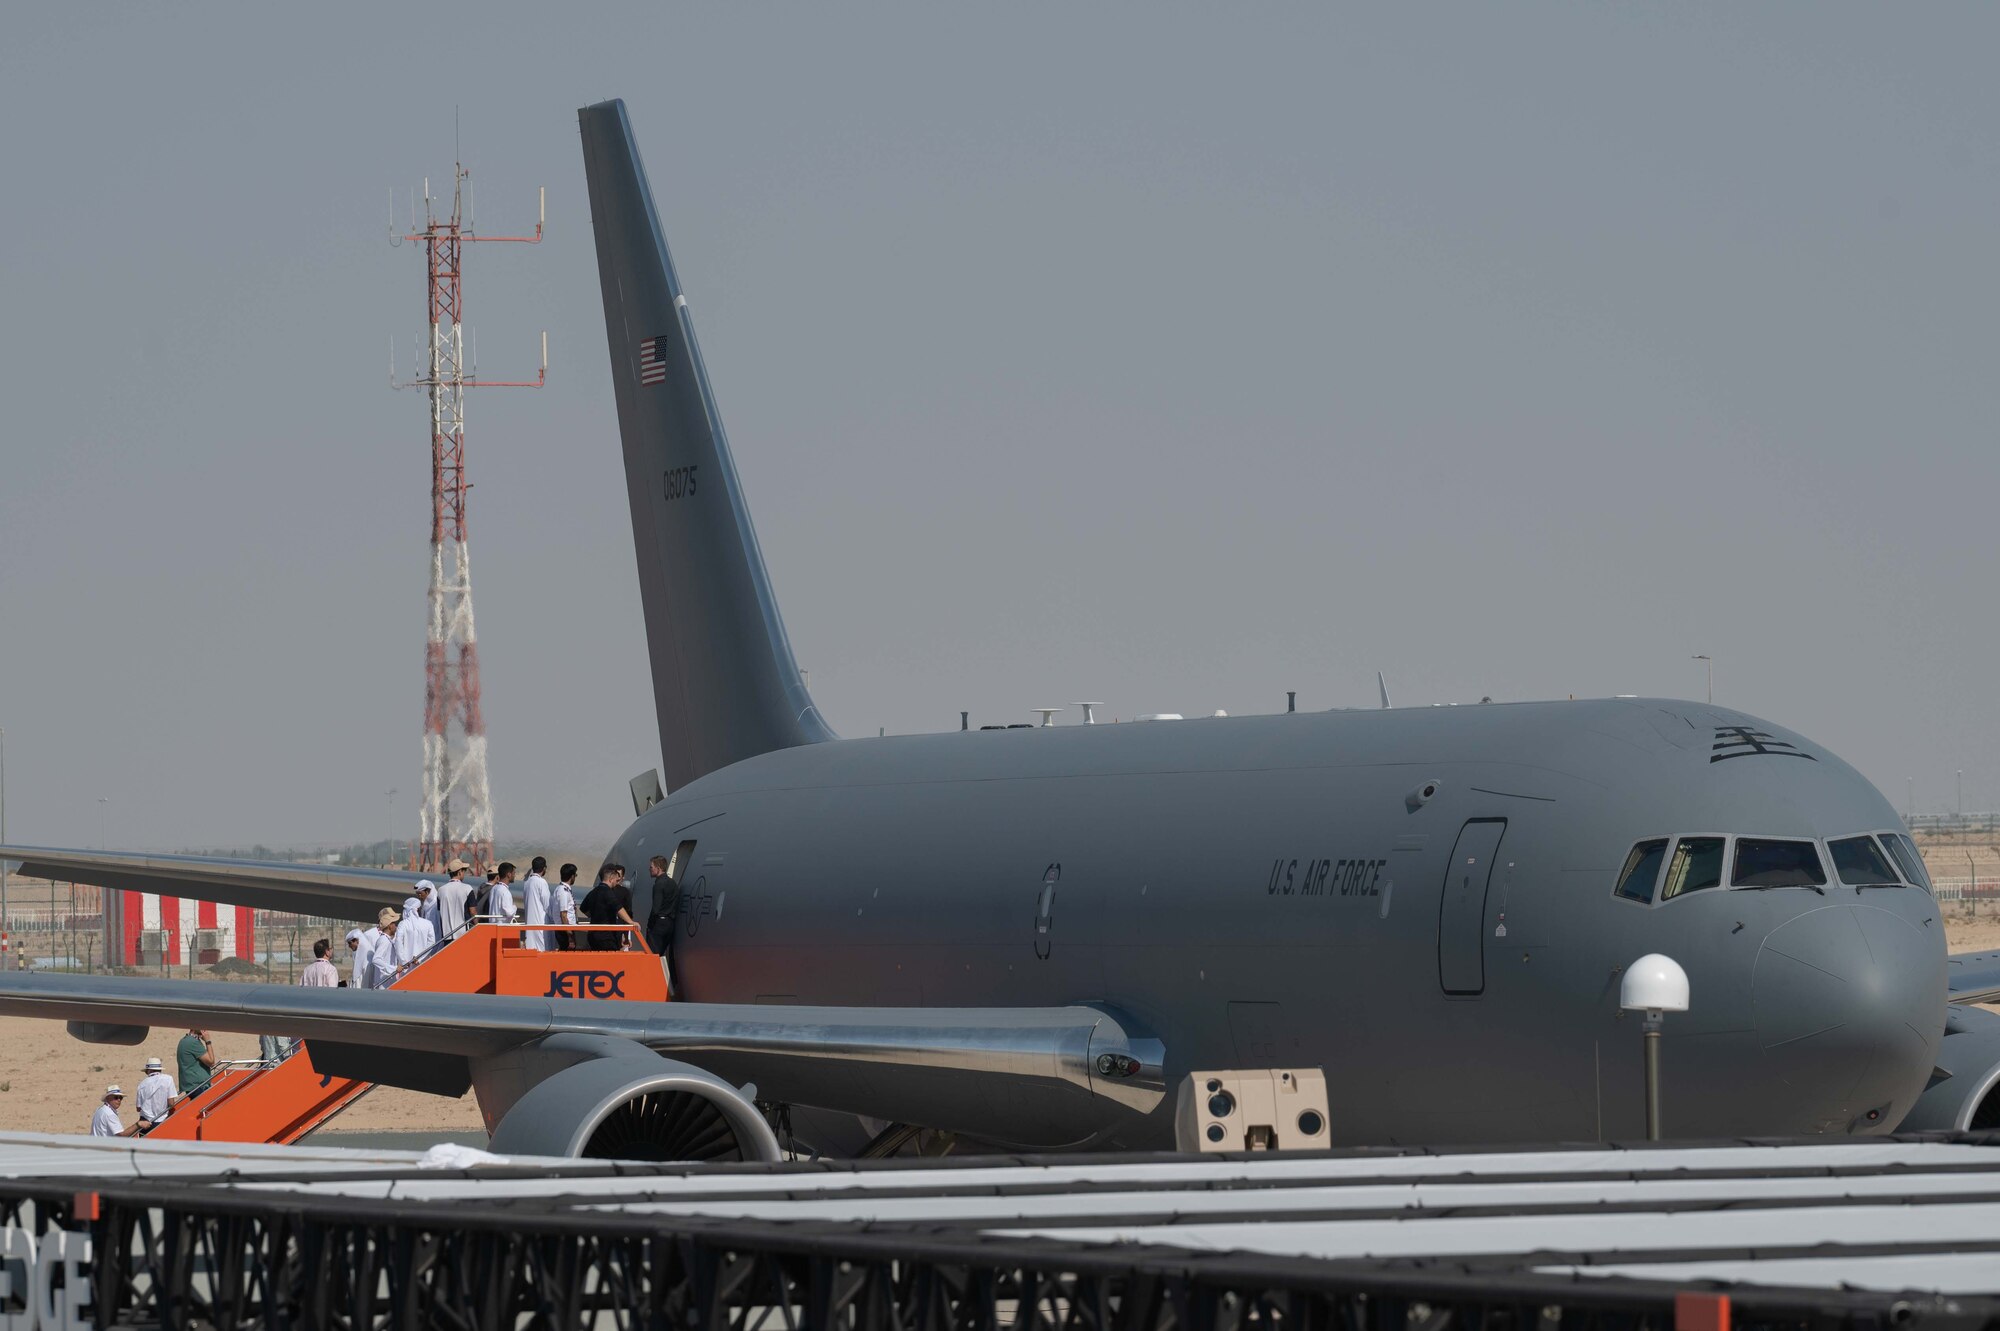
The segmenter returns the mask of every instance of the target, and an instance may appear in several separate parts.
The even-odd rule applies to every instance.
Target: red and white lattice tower
[[[467,369],[463,328],[462,258],[465,244],[476,242],[537,243],[544,227],[539,218],[533,235],[487,236],[476,234],[463,211],[469,172],[456,166],[450,215],[440,218],[426,181],[424,227],[402,237],[423,244],[428,278],[428,360],[423,372],[402,386],[426,386],[431,407],[432,495],[420,829],[411,867],[439,871],[452,856],[464,857],[482,871],[492,860],[493,825],[469,562],[464,413],[466,391],[476,387],[541,387],[546,378],[546,334],[543,338],[542,367],[534,381],[482,381]]]

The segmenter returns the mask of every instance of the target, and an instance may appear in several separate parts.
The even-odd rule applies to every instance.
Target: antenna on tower
[[[484,381],[469,373],[463,323],[462,246],[477,241],[539,242],[543,231],[539,221],[532,235],[483,237],[473,234],[470,222],[470,175],[456,162],[450,214],[440,217],[426,176],[422,228],[416,226],[413,190],[411,231],[391,240],[422,243],[428,280],[428,363],[410,381],[396,381],[393,337],[391,341],[391,386],[427,388],[431,411],[431,487],[433,503],[427,636],[420,832],[411,867],[439,872],[450,858],[465,858],[481,869],[493,858],[493,825],[469,561],[464,405],[467,390],[474,387],[541,387],[546,380],[546,333],[543,337],[542,367],[533,381]]]

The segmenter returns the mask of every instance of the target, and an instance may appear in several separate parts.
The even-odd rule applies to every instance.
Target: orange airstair
[[[660,958],[646,949],[640,930],[625,925],[569,927],[572,935],[628,934],[631,950],[544,951],[524,945],[524,935],[536,926],[478,923],[440,944],[391,983],[398,990],[667,1002],[667,980]],[[314,1069],[303,1041],[279,1062],[224,1063],[216,1068],[204,1092],[175,1100],[166,1118],[146,1135],[166,1139],[292,1144],[329,1121],[371,1089],[374,1083],[322,1075]]]

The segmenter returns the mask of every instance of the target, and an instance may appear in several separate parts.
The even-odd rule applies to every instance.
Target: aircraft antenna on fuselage
[[[663,783],[672,791],[715,769],[768,751],[835,738],[814,706],[789,644],[644,170],[623,103],[615,100],[582,109],[579,116],[660,734]]]

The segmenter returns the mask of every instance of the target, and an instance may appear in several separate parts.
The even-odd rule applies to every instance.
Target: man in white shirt
[[[372,989],[385,989],[392,983],[397,969],[394,940],[401,916],[394,908],[383,907],[378,914],[378,924],[374,932],[377,936],[370,942],[365,934],[362,950],[367,959],[363,968],[364,987]]]
[[[516,914],[512,886],[517,869],[512,862],[502,862],[498,867],[497,876],[490,889],[487,913],[497,921],[503,923],[512,921]]]
[[[578,867],[573,863],[565,863],[561,868],[559,881],[552,889],[551,922],[573,926],[577,919],[577,905],[573,889]],[[552,941],[554,950],[572,950],[574,943],[574,935],[566,931],[557,931]]]
[[[108,1087],[102,1102],[96,1109],[90,1128],[90,1135],[94,1137],[117,1137],[123,1134],[124,1129],[118,1112],[122,1105],[123,1095],[122,1089],[115,1084]]]
[[[314,961],[306,966],[300,975],[299,984],[305,987],[339,987],[338,971],[330,959],[331,944],[329,939],[320,939],[313,944]],[[351,935],[358,941],[358,933]]]
[[[370,987],[367,982],[367,967],[374,943],[379,939],[379,929],[374,925],[363,931],[349,931],[347,942],[352,954],[350,986],[354,988]]]
[[[144,1077],[136,1087],[136,1098],[141,1130],[148,1130],[166,1118],[175,1092],[173,1079],[164,1073],[162,1061],[159,1057],[149,1057],[144,1064]]]
[[[437,894],[439,918],[436,924],[441,938],[450,939],[464,928],[467,917],[467,900],[472,886],[462,880],[470,867],[463,859],[454,858],[445,865],[449,875],[447,882],[440,887]]]
[[[546,858],[538,855],[532,860],[529,874],[523,883],[523,923],[530,926],[551,924],[550,909],[552,898],[551,889],[544,875],[547,867]],[[543,929],[529,929],[523,934],[526,946],[539,950],[552,950],[550,931]]]

